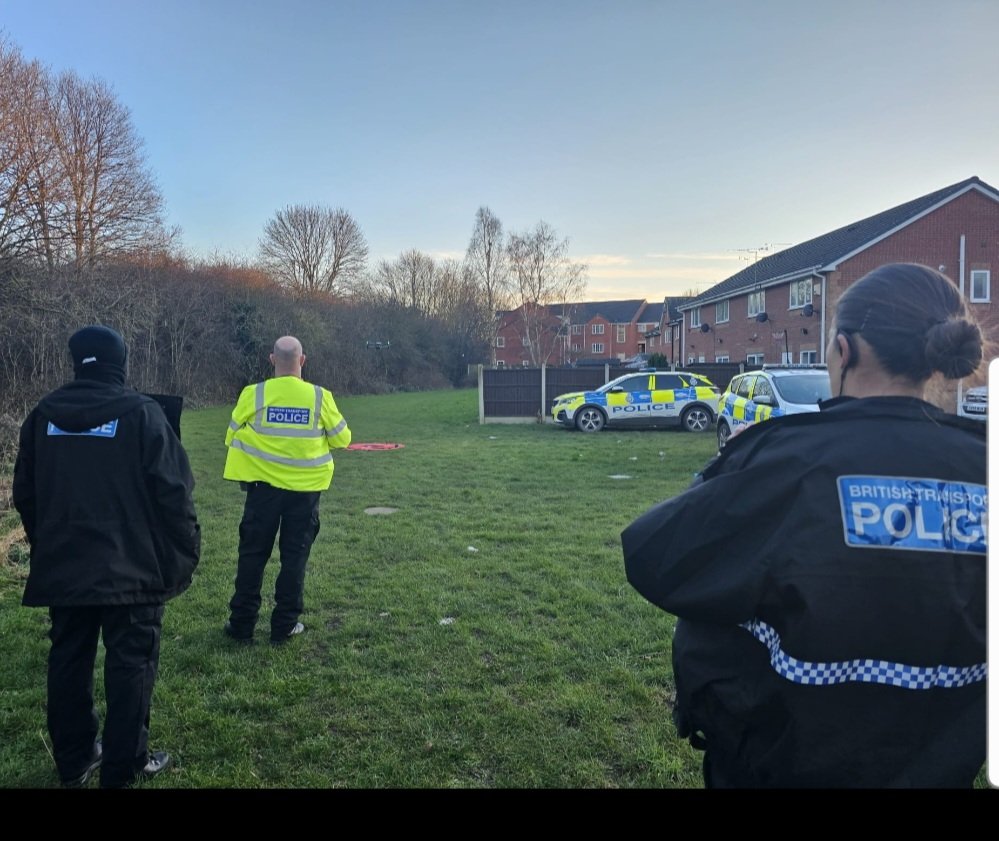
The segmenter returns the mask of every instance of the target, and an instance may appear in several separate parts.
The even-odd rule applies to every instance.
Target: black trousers
[[[321,492],[299,492],[279,489],[262,482],[248,483],[243,517],[240,526],[239,555],[234,595],[230,602],[230,625],[235,636],[252,637],[261,604],[261,588],[265,565],[270,558],[279,530],[280,569],[275,586],[275,605],[271,618],[271,638],[277,640],[285,638],[297,622],[304,607],[304,581],[306,566],[313,543],[320,527],[318,507]]]
[[[101,788],[116,788],[132,784],[148,761],[148,732],[150,703],[157,672],[163,605],[126,605],[122,606],[51,607],[51,647],[48,666],[48,726],[60,779],[69,780],[80,775],[90,764],[99,725],[93,694],[98,637],[102,635],[105,649],[104,679],[107,711],[103,731],[103,760],[101,768]]]

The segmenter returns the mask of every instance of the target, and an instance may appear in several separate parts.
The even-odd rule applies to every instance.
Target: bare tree
[[[37,62],[27,63],[17,48],[0,36],[0,259],[6,260],[28,256],[33,252],[37,227],[33,225],[32,194],[38,190],[34,180],[40,168],[38,164],[42,150],[52,150],[42,120],[44,115],[46,82],[43,70]],[[51,153],[43,156],[51,160]]]
[[[509,307],[511,294],[509,269],[504,248],[504,236],[502,224],[488,207],[483,206],[478,209],[472,236],[466,254],[466,261],[483,294],[487,308],[492,312]]]
[[[145,247],[161,235],[162,197],[146,165],[141,140],[135,132],[129,109],[117,100],[109,86],[100,80],[84,81],[71,71],[59,77],[50,96],[49,118],[51,135],[58,156],[63,183],[56,200],[62,204],[61,213],[49,217],[47,224],[59,230],[68,252],[66,256],[78,270],[93,266],[100,259]]]
[[[435,286],[437,270],[434,260],[428,255],[415,249],[410,249],[402,254],[394,262],[382,261],[379,265],[373,280],[376,291],[382,300],[412,308],[430,316],[435,305]]]
[[[359,225],[343,208],[332,209],[315,205],[293,205],[279,211],[265,226],[260,252],[263,265],[280,284],[306,292],[342,294],[349,290],[352,283],[364,273],[369,248]]]
[[[532,364],[538,365],[546,363],[559,343],[564,341],[564,306],[567,302],[581,300],[585,295],[587,265],[570,261],[568,254],[568,239],[559,239],[555,230],[542,220],[532,231],[510,235],[507,247],[507,254],[515,288],[515,301],[518,306],[518,332],[529,347]]]

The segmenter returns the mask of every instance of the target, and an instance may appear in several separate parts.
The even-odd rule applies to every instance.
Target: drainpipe
[[[825,305],[826,297],[826,288],[827,274],[821,274],[821,295],[822,299],[821,303],[820,322],[820,334],[821,362],[827,365],[827,361],[825,357],[827,344],[826,337],[826,309]]]
[[[966,237],[963,233],[960,237],[959,270],[959,287],[961,299],[966,303],[965,294],[965,264],[966,242]],[[957,404],[955,408],[955,413],[959,412],[963,397],[963,378],[957,382]]]

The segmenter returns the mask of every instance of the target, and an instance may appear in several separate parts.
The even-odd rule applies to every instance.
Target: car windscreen
[[[780,398],[789,403],[800,404],[816,404],[821,400],[825,400],[831,397],[830,381],[828,375],[802,375],[777,376],[772,379]]]

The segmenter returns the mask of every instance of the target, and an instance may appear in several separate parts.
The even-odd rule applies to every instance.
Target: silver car
[[[971,387],[965,392],[960,405],[958,414],[964,417],[972,418],[983,422],[987,420],[988,399],[986,386]]]

